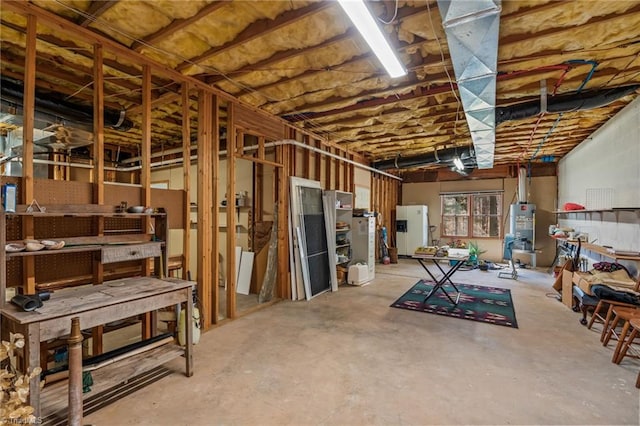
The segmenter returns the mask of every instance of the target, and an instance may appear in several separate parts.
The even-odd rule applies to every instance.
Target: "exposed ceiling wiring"
[[[595,61],[591,60],[574,59],[576,60],[568,60],[566,63],[571,65],[576,64],[586,64],[591,65],[591,68],[576,91],[575,94],[580,94],[586,85],[591,79],[595,71],[599,64]],[[557,117],[552,126],[540,142],[534,152],[531,156],[528,161],[528,171],[529,179],[531,179],[531,172],[532,162],[536,157],[544,144],[556,128],[564,115],[564,113],[559,113],[558,117]],[[555,95],[555,89],[554,92]]]
[[[226,80],[240,88],[248,92],[255,93],[267,99],[272,102],[281,102],[273,98],[268,95],[236,81],[224,73],[212,66],[208,65],[198,64],[190,59],[171,51],[166,50],[153,45],[141,39],[135,37],[121,30],[98,18],[59,0],[53,0],[59,5],[93,22],[98,22],[105,27],[125,37],[133,42],[137,42],[146,47],[181,60],[186,63],[210,71],[215,74],[221,76]],[[311,129],[321,127],[309,122]],[[320,132],[326,135],[333,133],[323,130]]]
[[[399,0],[395,0],[395,9],[393,17],[388,21],[384,21],[382,18],[378,18],[379,21],[386,25],[393,23],[397,16]]]

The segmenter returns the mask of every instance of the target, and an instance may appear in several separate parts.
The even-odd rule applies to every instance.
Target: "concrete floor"
[[[339,292],[323,294],[308,302],[285,301],[205,333],[195,349],[195,375],[190,379],[181,374],[184,362],[177,360],[170,364],[177,372],[85,418],[85,425],[282,425],[491,424],[639,424],[639,392],[634,386],[640,362],[626,357],[620,366],[610,362],[614,344],[604,347],[599,343],[599,325],[590,330],[578,323],[580,315],[571,311],[553,297],[552,278],[543,270],[520,270],[519,280],[497,279],[497,271],[459,271],[455,281],[511,288],[519,329],[390,308],[390,304],[423,276],[419,264],[401,259],[398,265],[378,265],[376,279],[365,287],[340,287]]]

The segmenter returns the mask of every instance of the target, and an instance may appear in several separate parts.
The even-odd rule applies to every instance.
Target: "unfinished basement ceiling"
[[[30,3],[109,38],[186,75],[193,76],[250,104],[366,156],[373,163],[473,147],[457,88],[437,1],[381,1],[368,3],[409,72],[405,78],[390,79],[335,1],[131,1],[35,0]],[[604,95],[611,89],[640,84],[640,1],[564,1],[502,0],[500,17],[496,87],[496,110],[503,110],[540,99],[541,90],[547,92],[549,105],[561,97]],[[640,93],[635,87],[606,105],[583,111],[570,104],[565,112],[521,114],[496,125],[494,166],[558,160],[597,129]],[[39,89],[58,92],[65,100],[90,106],[92,97],[92,44],[38,24],[36,81]],[[127,131],[109,129],[104,136],[109,143],[134,146],[140,142],[141,67],[105,52],[105,108],[115,111],[124,109],[134,126]],[[181,143],[179,85],[160,75],[154,75],[152,143],[155,149],[176,147]],[[26,17],[6,8],[1,4],[2,77],[20,79],[24,64]],[[451,165],[432,162],[410,168],[433,168]]]

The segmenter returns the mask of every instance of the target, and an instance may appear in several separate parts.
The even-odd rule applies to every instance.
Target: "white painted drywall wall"
[[[637,98],[561,160],[558,167],[558,209],[562,210],[565,202],[575,202],[590,208],[604,208],[600,204],[610,202],[610,207],[640,207],[640,98]],[[594,244],[611,246],[623,250],[640,250],[640,212],[632,212],[600,213],[563,215],[559,217],[559,223],[563,226],[570,226],[580,232],[588,232],[590,241],[596,240]],[[598,191],[603,197],[589,197],[589,193],[598,195]]]

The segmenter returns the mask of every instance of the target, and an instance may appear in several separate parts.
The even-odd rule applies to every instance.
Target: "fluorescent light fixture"
[[[453,161],[456,168],[461,171],[462,170],[464,170],[464,166],[460,158],[459,157],[455,157]]]
[[[406,75],[407,72],[396,56],[392,49],[363,0],[337,0],[377,57],[391,78],[397,78]]]

